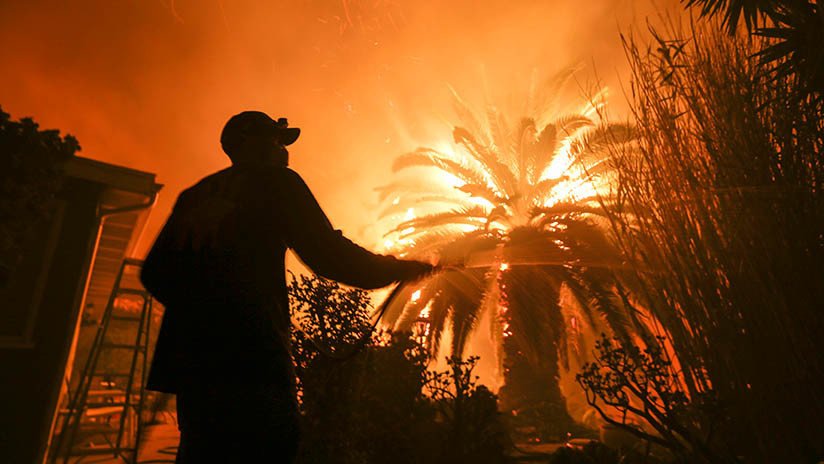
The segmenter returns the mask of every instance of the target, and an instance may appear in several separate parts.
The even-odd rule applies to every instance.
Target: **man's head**
[[[298,137],[300,133],[300,128],[289,128],[286,118],[281,118],[276,121],[263,112],[257,111],[245,111],[230,118],[224,126],[221,136],[221,145],[224,151],[235,164],[242,163],[288,165],[288,152],[285,147],[293,143]]]

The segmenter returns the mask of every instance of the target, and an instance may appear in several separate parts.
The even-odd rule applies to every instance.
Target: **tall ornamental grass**
[[[657,35],[649,48],[630,36],[624,40],[633,76],[628,91],[640,139],[636,150],[616,150],[614,157],[619,180],[614,188],[618,202],[607,206],[615,236],[639,278],[639,302],[657,319],[677,352],[686,389],[693,394],[715,390],[728,423],[722,438],[735,453],[750,462],[811,462],[824,457],[824,195],[823,121],[821,103],[800,95],[789,77],[776,79],[751,57],[769,43],[715,32],[715,26],[695,26],[685,33],[674,25]]]

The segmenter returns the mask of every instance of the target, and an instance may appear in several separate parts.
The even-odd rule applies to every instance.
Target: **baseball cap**
[[[224,126],[220,139],[223,150],[230,155],[238,149],[247,135],[276,135],[281,145],[289,145],[295,142],[300,134],[300,129],[295,127],[288,127],[288,122],[286,118],[280,118],[276,121],[262,111],[245,111],[231,117]]]

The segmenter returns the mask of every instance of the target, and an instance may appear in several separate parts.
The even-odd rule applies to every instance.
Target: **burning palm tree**
[[[422,148],[395,159],[393,172],[412,175],[379,189],[388,205],[381,217],[395,219],[395,226],[386,236],[385,247],[406,256],[439,258],[442,263],[462,263],[462,267],[442,272],[406,292],[385,315],[385,321],[401,331],[423,321],[425,339],[432,354],[437,354],[445,333],[451,333],[451,355],[461,357],[471,333],[485,317],[498,349],[498,361],[506,384],[500,393],[504,409],[533,413],[535,423],[547,424],[549,433],[563,431],[571,422],[558,386],[559,364],[568,367],[569,354],[581,354],[582,327],[602,331],[608,327],[619,336],[628,336],[633,316],[625,313],[621,299],[627,297],[613,271],[619,260],[604,231],[601,205],[609,199],[610,164],[604,148],[607,143],[632,143],[632,128],[626,125],[599,125],[594,117],[605,99],[603,91],[580,111],[552,118],[552,99],[572,74],[568,71],[543,88],[547,95],[528,98],[528,115],[512,126],[501,110],[490,108],[482,119],[456,94],[455,104],[460,124],[453,129],[454,148]]]

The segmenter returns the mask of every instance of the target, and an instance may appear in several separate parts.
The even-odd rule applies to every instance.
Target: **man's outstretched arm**
[[[393,257],[375,254],[357,245],[343,236],[342,232],[334,229],[308,187],[298,174],[288,169],[285,178],[291,204],[286,208],[289,212],[287,237],[289,241],[288,245],[295,251],[303,262],[319,275],[348,285],[366,289],[379,288],[396,281],[416,279],[432,271],[432,265],[422,262],[397,259]]]

